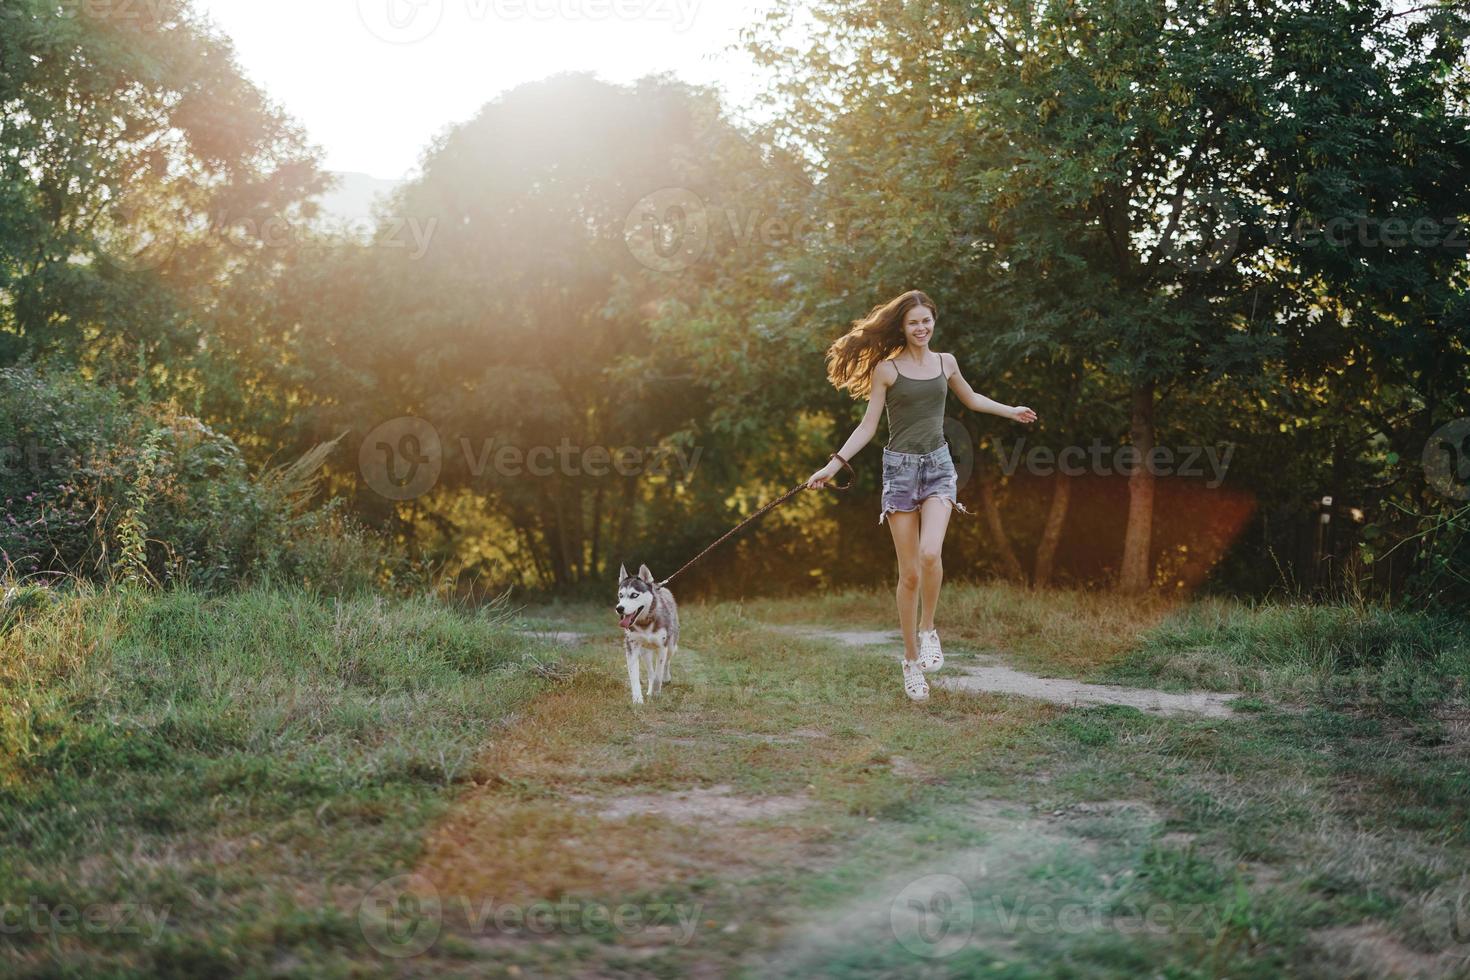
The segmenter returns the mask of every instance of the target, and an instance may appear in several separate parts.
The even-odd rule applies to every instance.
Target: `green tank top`
[[[948,386],[941,363],[941,370],[937,376],[926,379],[912,379],[900,373],[888,390],[886,398],[886,410],[890,440],[885,448],[901,453],[926,454],[944,445],[943,424]]]

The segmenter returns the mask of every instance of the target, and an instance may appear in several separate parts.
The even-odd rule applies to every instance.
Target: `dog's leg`
[[[626,633],[624,639],[625,655],[633,703],[642,704],[644,699],[642,694],[639,675],[638,653],[633,647]]]
[[[671,678],[671,661],[673,657],[677,652],[677,643],[671,643],[665,650],[662,665],[662,679],[661,684],[670,682]]]
[[[658,653],[658,660],[654,668],[654,672],[658,679],[658,688],[661,692],[664,683],[668,680],[668,676],[670,653],[669,645],[665,644],[660,646]]]
[[[641,648],[641,654],[642,666],[647,678],[646,695],[651,696],[656,693],[653,653],[653,651],[646,645]]]
[[[667,653],[667,645],[660,645],[656,652],[651,675],[655,692],[661,692],[665,676]]]

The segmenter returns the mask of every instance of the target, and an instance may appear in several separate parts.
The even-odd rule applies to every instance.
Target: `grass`
[[[1269,603],[1254,607],[1215,599],[1194,603],[1172,613],[1143,635],[1126,655],[1101,666],[1096,678],[1109,682],[1146,684],[1155,687],[1267,692],[1277,697],[1323,699],[1336,703],[1367,703],[1408,716],[1422,716],[1436,704],[1461,696],[1470,677],[1470,638],[1463,620],[1431,613],[1392,611],[1369,605],[1321,605]]]
[[[1000,580],[983,586],[963,583],[945,585],[935,622],[946,641],[981,651],[1004,651],[1015,664],[1048,676],[1081,676],[1133,648],[1142,633],[1169,614],[1170,604],[1161,598],[1125,599],[1105,593],[1061,589],[1038,592]],[[825,597],[820,602],[760,599],[743,604],[752,619],[775,623],[818,623],[839,629],[897,629],[897,601],[892,591],[874,596],[872,591],[852,590]]]
[[[110,592],[28,601],[0,633],[0,773],[0,970],[15,975],[610,976],[1252,976],[1453,975],[1470,967],[1470,836],[1462,628],[1433,617],[1339,607],[1248,606],[1210,601],[1175,609],[1066,593],[1049,600],[1005,586],[947,588],[941,613],[948,652],[1000,651],[1025,668],[1139,684],[1252,691],[1236,719],[1163,718],[1114,705],[1080,710],[1009,697],[935,692],[928,706],[909,705],[883,652],[769,631],[771,621],[888,629],[884,594],[688,605],[673,685],[640,710],[629,703],[614,627],[601,606],[448,608],[429,601],[331,603],[266,589],[219,598]],[[516,632],[519,626],[590,631],[591,641],[563,649]],[[57,912],[90,912],[103,926],[87,929]]]
[[[374,599],[332,604],[281,591],[250,591],[218,600],[185,592],[162,596],[110,593],[72,595],[4,633],[4,782],[0,786],[0,905],[46,926],[21,928],[0,940],[0,957],[14,972],[72,972],[104,962],[145,976],[269,968],[285,956],[307,972],[355,958],[335,952],[341,936],[357,926],[330,903],[330,889],[370,881],[414,859],[421,829],[447,808],[453,789],[473,778],[476,755],[486,736],[545,685],[524,663],[532,647],[496,620],[496,610],[474,617],[450,613],[429,603]],[[154,932],[64,927],[48,910],[85,908],[135,927],[156,915],[167,927]]]

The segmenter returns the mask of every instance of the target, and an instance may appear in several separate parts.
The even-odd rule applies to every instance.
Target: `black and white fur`
[[[624,565],[620,565],[616,607],[624,635],[624,649],[633,703],[644,704],[644,695],[640,688],[640,662],[647,679],[647,693],[650,697],[658,693],[670,678],[670,660],[678,650],[679,624],[677,608],[673,595],[667,588],[658,586],[647,566],[642,564],[636,576],[630,576]]]

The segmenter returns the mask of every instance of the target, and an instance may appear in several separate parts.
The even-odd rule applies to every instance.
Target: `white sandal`
[[[917,661],[921,669],[927,673],[938,669],[943,666],[944,658],[938,635],[937,628],[926,631],[919,631],[918,636],[920,647]]]
[[[904,657],[902,661],[904,687],[906,695],[915,702],[923,702],[929,699],[929,687],[922,670],[916,661],[912,661]]]

